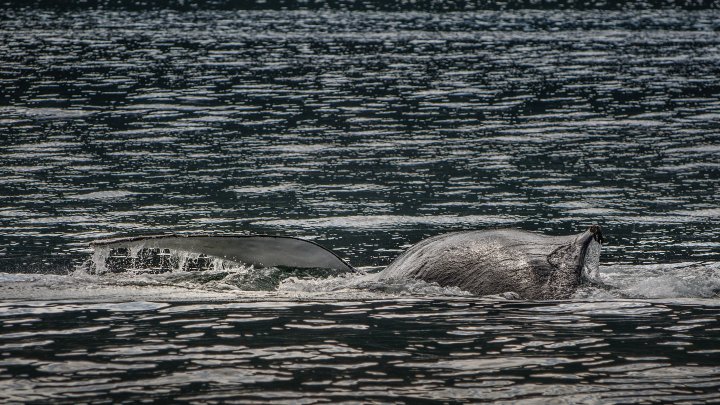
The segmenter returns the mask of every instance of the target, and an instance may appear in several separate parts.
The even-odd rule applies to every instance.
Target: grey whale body
[[[594,225],[581,234],[568,236],[550,236],[512,229],[469,231],[444,234],[423,240],[411,247],[377,275],[379,280],[402,279],[417,279],[447,287],[457,287],[477,295],[489,295],[513,292],[525,299],[541,300],[569,298],[581,283],[597,271],[601,243],[603,239],[600,226]],[[258,235],[184,235],[170,234],[105,240],[93,242],[94,249],[106,249],[107,258],[121,257],[111,252],[152,252],[140,255],[130,261],[134,263],[141,257],[150,266],[162,267],[162,259],[170,249],[259,266],[269,267],[278,266],[301,268],[329,268],[345,271],[356,270],[333,252],[313,242],[293,237]],[[104,270],[123,271],[121,267],[108,266]]]
[[[575,292],[578,286],[595,272],[599,261],[600,245],[604,240],[599,226],[592,226],[583,234],[568,236],[549,236],[512,229],[458,232],[440,235],[426,239],[412,246],[379,274],[380,279],[414,278],[429,282],[435,282],[442,286],[454,286],[478,295],[488,295],[515,292],[523,298],[536,300],[567,299]]]

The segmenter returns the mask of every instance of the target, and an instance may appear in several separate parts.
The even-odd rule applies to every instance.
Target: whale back
[[[526,299],[564,299],[570,297],[581,281],[582,271],[588,246],[594,240],[600,240],[599,227],[593,227],[580,235],[562,236],[549,236],[511,229],[458,232],[428,238],[411,247],[381,272],[380,278],[414,278],[437,283],[442,286],[456,286],[477,295],[485,295],[515,292]]]

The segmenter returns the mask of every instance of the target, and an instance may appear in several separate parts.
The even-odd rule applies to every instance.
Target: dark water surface
[[[104,304],[72,304],[53,302],[11,303],[3,305],[5,323],[0,336],[3,372],[0,387],[8,400],[35,400],[92,401],[102,397],[116,402],[161,399],[184,401],[271,401],[295,403],[331,402],[446,401],[479,400],[515,403],[519,401],[561,403],[696,402],[720,400],[720,370],[717,341],[720,309],[714,303],[685,305],[621,301],[609,303],[506,303],[445,299],[394,299],[390,300],[317,302],[273,301],[192,304],[139,302]]]
[[[720,282],[720,12],[699,3],[685,9],[642,2],[636,10],[582,3],[563,9],[538,9],[531,3],[465,9],[454,2],[420,2],[409,8],[399,3],[340,2],[324,7],[292,2],[262,5],[228,1],[144,5],[132,1],[64,3],[0,1],[0,114],[0,400],[72,402],[162,400],[292,402],[466,400],[585,403],[720,402],[720,326],[718,320]],[[472,297],[460,290],[419,283],[380,285],[371,274],[423,237],[454,230],[514,227],[557,235],[579,233],[592,223],[602,224],[609,241],[603,250],[600,273],[609,290],[585,286],[571,301],[541,303]],[[309,238],[335,250],[370,275],[298,274],[278,269],[221,268],[203,273],[179,271],[163,274],[96,274],[87,270],[91,239],[168,232],[278,233]]]

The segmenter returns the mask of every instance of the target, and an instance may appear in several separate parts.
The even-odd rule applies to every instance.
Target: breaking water
[[[408,4],[343,1],[322,5],[274,1],[241,9],[232,1],[166,2],[156,8],[128,0],[83,2],[67,7],[36,0],[1,2],[0,31],[0,400],[11,402],[191,401],[196,402],[379,402],[464,401],[597,403],[720,402],[720,204],[720,12],[700,2],[687,9],[649,2],[619,11],[614,3],[574,2],[564,9],[538,9],[536,3],[486,3],[476,10],[451,1]],[[456,230],[513,227],[556,235],[578,233],[594,222],[602,225],[607,238],[599,267],[585,267],[597,284],[582,286],[569,302],[527,302],[507,296],[475,297],[463,291],[415,281],[378,281],[374,275],[407,247],[428,236]],[[95,239],[166,232],[283,234],[310,239],[334,250],[362,273],[264,268],[214,261],[206,272],[187,269],[200,258],[177,252],[175,271],[158,274],[141,270],[115,274],[98,267],[88,243]]]

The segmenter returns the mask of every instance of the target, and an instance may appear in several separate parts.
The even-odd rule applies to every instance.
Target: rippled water
[[[713,402],[720,399],[717,335],[719,330],[717,301],[657,303],[632,301],[547,303],[497,302],[474,299],[395,299],[389,300],[343,301],[258,300],[241,302],[165,303],[151,302],[91,303],[75,304],[41,301],[3,304],[3,332],[0,336],[2,378],[0,386],[8,400],[36,400],[90,401],[99,398],[123,401],[166,399],[181,401],[278,401],[294,403],[326,400],[371,402],[435,400],[439,401],[480,400],[514,403],[518,400],[559,403],[662,401],[667,402]]]
[[[73,5],[8,0],[0,13],[0,343],[0,398],[11,401],[180,400],[209,401],[460,401],[470,399],[516,402],[714,402],[720,400],[718,301],[720,279],[720,12],[700,2],[684,9],[649,3],[618,11],[615,3],[569,3],[569,8],[542,9],[522,1],[465,8],[454,1],[409,4],[343,1],[321,6],[299,2],[241,5],[233,1],[167,2],[152,7],[131,0],[79,2]],[[607,236],[599,274],[605,288],[585,287],[571,301],[542,303],[473,297],[460,290],[417,282],[382,284],[371,276],[407,247],[428,236],[454,230],[512,227],[558,235],[578,233],[591,223],[601,223]],[[159,274],[93,274],[87,266],[93,239],[167,232],[265,233],[300,236],[328,246],[368,274],[350,276],[333,273],[243,268]]]

